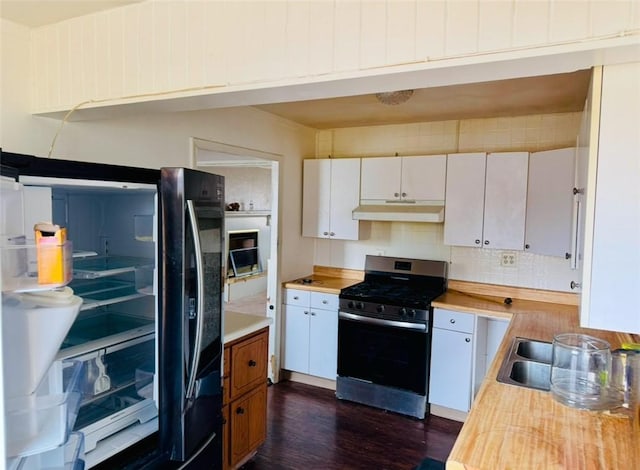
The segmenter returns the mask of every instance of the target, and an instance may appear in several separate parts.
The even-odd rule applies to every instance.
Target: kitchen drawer
[[[318,292],[311,292],[310,301],[310,305],[312,309],[334,310],[337,311],[338,309],[338,295]]]
[[[434,311],[434,319],[433,324],[434,328],[438,328],[472,334],[474,330],[474,315],[466,313],[456,312],[444,309],[436,308]]]
[[[268,342],[268,334],[264,332],[246,340],[236,345],[231,346],[231,374],[230,399],[232,400],[256,386],[266,381],[267,374]]]
[[[302,290],[292,289],[286,289],[286,298],[285,303],[289,305],[294,305],[306,307],[310,305],[311,292]]]

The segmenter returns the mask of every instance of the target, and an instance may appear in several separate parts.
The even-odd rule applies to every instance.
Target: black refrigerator
[[[83,302],[54,359],[31,389],[11,391],[15,394],[48,395],[42,384],[61,383],[69,399],[68,434],[78,436],[85,444],[78,460],[84,468],[222,468],[222,299],[224,263],[224,177],[184,168],[148,169],[50,159],[4,152],[0,154],[3,178],[17,182],[12,187],[24,213],[23,227],[0,227],[4,244],[15,243],[27,253],[24,266],[11,273],[19,288],[3,293],[3,302],[32,296],[34,290],[70,288]],[[64,228],[72,246],[65,255],[73,274],[60,285],[28,287],[37,277],[38,263],[30,259],[32,223],[50,214],[52,223]],[[44,449],[31,447],[21,441],[8,455],[7,468],[28,468],[23,460]],[[11,380],[12,370],[3,354],[4,384]],[[71,363],[79,366],[72,386],[68,377]],[[11,325],[3,323],[3,338],[11,335]]]

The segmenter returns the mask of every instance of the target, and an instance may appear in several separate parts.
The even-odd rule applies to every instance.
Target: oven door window
[[[429,361],[428,334],[424,332],[417,332],[413,330],[368,324],[363,322],[339,319],[338,358],[338,376],[349,377],[406,390],[410,390],[421,395],[426,395],[428,361]]]

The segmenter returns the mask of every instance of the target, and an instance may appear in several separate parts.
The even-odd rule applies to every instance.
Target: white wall
[[[52,157],[74,160],[156,168],[163,166],[190,166],[191,160],[190,138],[194,137],[249,148],[254,148],[282,156],[280,166],[280,243],[283,254],[280,264],[283,280],[308,274],[313,264],[313,241],[300,237],[301,207],[302,156],[313,155],[315,131],[252,108],[246,108],[176,113],[158,113],[137,115],[106,120],[67,122],[58,135]],[[24,62],[29,55],[29,35],[25,29],[9,22],[2,21],[2,98],[0,131],[2,151],[33,154],[46,157],[61,121],[45,118],[35,118],[28,115],[29,103],[28,84],[30,80],[29,71]],[[286,255],[295,252],[295,257]]]
[[[104,105],[106,99],[114,102],[147,101],[166,97],[168,92],[175,92],[177,96],[197,96],[300,83],[328,82],[335,79],[390,73],[394,71],[431,70],[422,86],[433,86],[434,77],[445,64],[460,65],[460,58],[469,63],[495,63],[487,72],[492,74],[501,64],[499,53],[508,59],[549,54],[541,47],[552,47],[557,52],[577,51],[630,44],[640,28],[640,6],[636,0],[524,0],[516,1],[444,0],[364,0],[360,1],[288,0],[209,1],[150,0],[38,28],[33,31],[33,110],[37,112],[65,110],[88,100],[87,107]],[[400,84],[388,81],[379,83],[392,90]],[[590,55],[590,60],[608,60],[602,53],[598,58]],[[404,84],[400,88],[419,88],[418,84]],[[355,93],[384,91],[351,89]],[[469,76],[465,80],[480,81],[478,76]],[[451,82],[453,74],[439,76]]]
[[[34,117],[30,115],[31,104],[30,95],[32,80],[30,66],[30,29],[5,20],[0,20],[0,147],[5,151],[14,151],[18,150],[30,153],[37,151],[43,152],[44,146],[43,142],[52,138],[59,123],[55,120],[38,117]]]
[[[240,210],[249,211],[252,203],[253,210],[271,210],[271,169],[260,167],[228,167],[216,166],[209,169],[213,172],[225,177],[225,193],[226,203],[237,202],[240,204]]]
[[[582,113],[560,113],[506,118],[478,119],[397,125],[335,129],[319,132],[317,138],[317,156],[322,157],[330,154],[335,157],[401,155],[411,155],[484,151],[488,152],[507,151],[536,151],[575,146]],[[564,291],[570,291],[569,282],[575,278],[575,272],[571,271],[567,259],[517,252],[517,267],[500,266],[500,250],[444,246],[442,224],[387,222],[372,222],[371,235],[367,240],[353,241],[318,239],[316,243],[315,264],[356,269],[364,269],[365,254],[375,254],[450,261],[449,277],[453,279]]]

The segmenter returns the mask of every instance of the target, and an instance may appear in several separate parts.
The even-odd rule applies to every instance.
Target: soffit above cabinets
[[[582,111],[587,94],[591,73],[589,69],[559,74],[417,89],[406,102],[396,105],[385,105],[378,102],[374,94],[259,105],[256,108],[313,128],[322,129],[464,119],[484,118]]]

